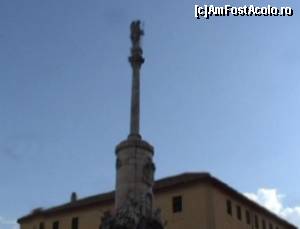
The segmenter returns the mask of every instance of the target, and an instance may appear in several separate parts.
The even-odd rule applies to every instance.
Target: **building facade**
[[[166,229],[296,229],[297,227],[293,225],[249,199],[221,181],[207,173],[185,173],[170,177],[164,178],[156,181],[154,187],[155,200],[154,201],[154,206],[161,210],[161,217]],[[108,214],[113,214],[114,208],[114,192],[109,192],[81,199],[77,199],[73,196],[69,202],[62,205],[46,209],[36,209],[29,214],[19,219],[20,229],[99,229],[101,225],[101,219]]]

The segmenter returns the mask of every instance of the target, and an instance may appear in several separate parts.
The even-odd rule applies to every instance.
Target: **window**
[[[44,223],[42,222],[40,222],[39,227],[39,229],[44,229]]]
[[[173,197],[173,213],[180,212],[182,211],[182,196],[177,196]]]
[[[269,223],[269,229],[273,229],[273,227],[272,223]]]
[[[256,214],[254,218],[255,220],[255,228],[258,229],[259,227],[258,216]]]
[[[247,209],[246,212],[246,223],[250,225],[251,221],[250,218],[250,213]]]
[[[72,217],[72,225],[71,229],[78,229],[78,217],[74,217],[73,219]]]
[[[232,205],[230,200],[228,200],[226,201],[227,213],[230,215],[232,215]]]
[[[56,222],[53,222],[52,228],[55,229],[59,229],[59,221],[54,221]]]
[[[236,207],[237,217],[239,220],[242,220],[241,208],[238,204]]]
[[[262,229],[266,229],[266,223],[264,219],[262,221]]]

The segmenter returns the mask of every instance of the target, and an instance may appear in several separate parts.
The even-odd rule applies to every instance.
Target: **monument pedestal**
[[[123,141],[117,145],[116,150],[117,161],[116,166],[117,172],[115,202],[115,215],[107,217],[107,219],[104,219],[103,225],[106,225],[101,229],[146,229],[150,228],[157,229],[162,229],[162,223],[160,219],[160,210],[153,212],[152,208],[153,196],[152,189],[154,181],[154,175],[155,167],[152,159],[154,152],[154,148],[147,142],[138,137],[129,136],[127,140]]]
[[[101,229],[162,229],[164,228],[162,223],[159,219],[153,218],[137,217],[139,218],[132,218],[129,216],[123,217],[125,216],[120,217],[116,216],[115,217],[111,216],[107,217],[102,219]],[[139,219],[136,221],[135,223],[135,219]]]
[[[152,212],[152,205],[153,197],[152,188],[154,181],[154,175],[155,167],[153,161],[154,148],[147,142],[141,139],[130,137],[116,146],[116,154],[117,158],[116,163],[116,182],[115,205],[116,212],[121,211],[124,207],[129,206],[134,204],[135,206],[142,216],[151,216]]]
[[[108,215],[103,218],[101,229],[163,229],[163,223],[162,223],[159,210],[154,211],[152,210],[153,196],[152,189],[154,181],[154,175],[155,167],[152,159],[154,152],[153,147],[147,142],[139,138],[129,138],[117,145],[116,150],[117,161],[116,164],[117,174],[115,200],[115,215]]]

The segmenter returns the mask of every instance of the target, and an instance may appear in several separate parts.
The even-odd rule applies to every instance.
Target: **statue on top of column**
[[[134,47],[136,46],[140,46],[140,40],[142,39],[140,39],[143,34],[144,36],[144,31],[139,27],[141,27],[140,25],[141,23],[138,19],[137,21],[133,21],[131,24],[130,29],[131,27],[131,40]]]

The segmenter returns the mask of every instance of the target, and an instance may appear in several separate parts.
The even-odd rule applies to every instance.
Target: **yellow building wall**
[[[182,187],[164,191],[156,194],[154,206],[161,209],[163,220],[167,223],[165,229],[196,229],[209,228],[205,226],[208,222],[208,216],[206,210],[209,203],[206,197],[208,192],[205,184],[197,184],[195,185]],[[63,213],[59,213],[55,215],[48,216],[45,218],[38,217],[21,223],[21,229],[39,229],[40,222],[44,222],[45,228],[43,229],[52,229],[52,225],[54,221],[59,221],[59,229],[71,229],[72,217],[78,217],[79,221],[79,229],[99,229],[101,218],[106,210],[113,210],[113,205],[106,205],[104,206],[90,207],[74,211],[70,211]],[[177,213],[173,213],[172,204],[172,198],[175,196],[182,196],[182,206],[183,204],[182,212]]]
[[[232,195],[229,195],[220,189],[213,186],[208,183],[203,182],[194,184],[181,186],[174,188],[167,189],[155,194],[155,200],[154,207],[161,209],[163,219],[166,223],[165,229],[256,229],[254,223],[254,215],[258,215],[259,229],[263,229],[262,224],[262,218],[266,223],[266,229],[271,229],[268,223],[272,223],[274,229],[291,229],[275,218],[268,216],[262,212],[257,212],[242,201],[240,201]],[[44,221],[45,229],[52,229],[52,225],[54,221],[59,221],[59,229],[71,229],[72,217],[78,217],[79,221],[79,229],[99,229],[101,218],[104,212],[113,209],[113,204],[108,204],[100,206],[83,208],[79,210],[68,211],[64,213],[58,213],[45,218],[37,217],[33,219],[25,221],[21,223],[21,229],[39,229],[39,223]],[[178,213],[173,213],[172,198],[176,196],[182,196],[182,211]],[[232,215],[227,214],[226,200],[231,200],[232,210]],[[238,220],[236,207],[238,204],[241,208],[242,219]],[[246,221],[246,209],[250,212],[251,222],[249,226]]]
[[[205,228],[201,226],[206,226],[208,221],[207,218],[208,218],[206,210],[207,202],[207,189],[206,185],[202,184],[197,184],[199,185],[188,186],[170,190],[159,194],[155,196],[155,207],[162,209],[162,216],[165,221],[166,219],[166,229],[196,229]],[[182,212],[177,213],[173,213],[172,204],[172,198],[175,196],[182,196],[182,202],[183,206],[182,208]]]
[[[33,220],[27,221],[23,223],[21,223],[21,229],[39,229],[39,225],[41,221],[42,222],[44,223],[44,229],[52,229],[53,222],[58,221],[59,221],[59,229],[71,229],[72,218],[74,217],[78,217],[78,221],[79,229],[99,229],[100,222],[104,212],[112,209],[112,205],[102,205],[104,206],[90,207],[85,208],[78,210],[68,211],[64,213],[60,213],[46,217],[39,217]]]
[[[252,208],[248,206],[243,202],[236,199],[232,196],[227,195],[226,193],[219,189],[214,188],[213,191],[213,203],[214,213],[215,225],[215,229],[256,229],[254,216],[257,215],[258,219],[259,229],[263,229],[262,224],[262,219],[264,219],[266,223],[266,229],[270,229],[269,225],[270,223],[273,225],[273,229],[290,229],[284,225],[275,218],[266,216],[266,214],[256,211]],[[227,214],[227,207],[226,203],[227,199],[231,201],[232,209],[232,215]],[[238,204],[241,208],[242,218],[240,221],[237,216],[237,211],[236,207]],[[249,226],[246,221],[246,210],[250,211],[250,217],[251,221]]]

